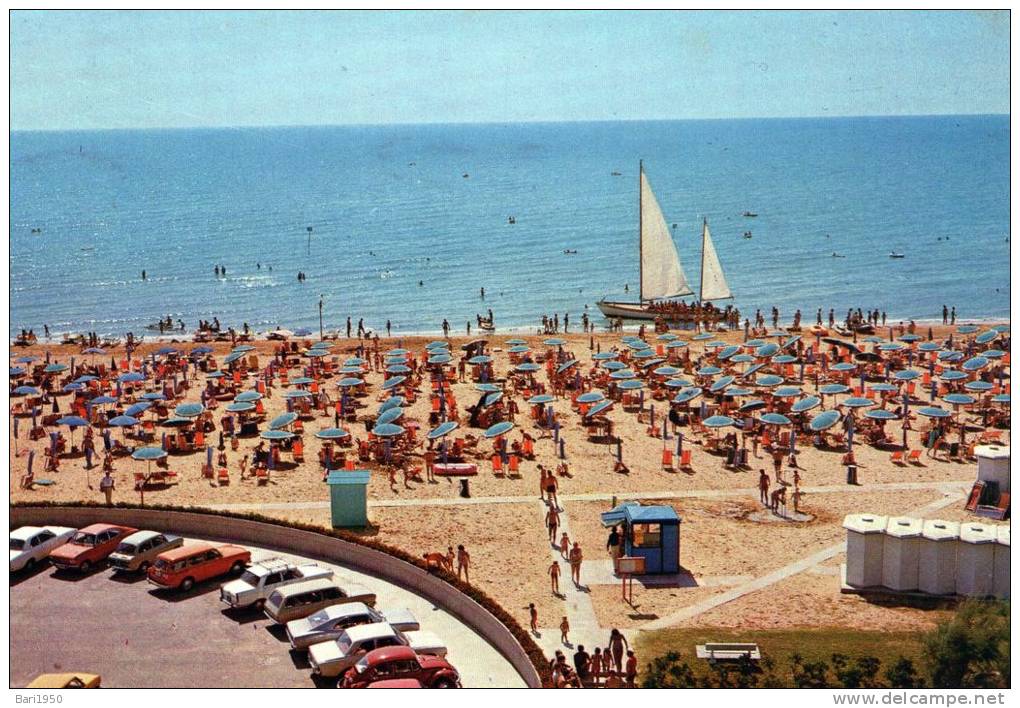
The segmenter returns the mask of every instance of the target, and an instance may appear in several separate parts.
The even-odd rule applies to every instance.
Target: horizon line
[[[860,119],[909,118],[994,117],[1010,117],[1012,113],[905,113],[828,115],[716,117],[688,118],[637,118],[497,121],[493,120],[467,121],[442,121],[370,123],[366,122],[344,123],[303,123],[212,125],[78,128],[69,127],[49,128],[10,128],[10,133],[51,133],[138,131],[233,130],[246,130],[296,128],[363,128],[429,126],[495,126],[518,125],[586,124],[635,123],[704,122],[831,119],[835,120]]]

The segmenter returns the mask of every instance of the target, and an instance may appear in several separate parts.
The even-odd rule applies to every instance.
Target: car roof
[[[365,603],[359,602],[353,602],[334,605],[330,605],[322,610],[332,620],[368,613],[369,609]]]
[[[256,574],[260,574],[272,572],[281,572],[296,565],[282,558],[276,557],[263,559],[258,561],[249,566],[248,570]]]
[[[107,523],[99,523],[95,524],[92,524],[79,530],[84,533],[97,534],[112,528],[115,528],[121,530],[134,530],[123,526]]]
[[[396,632],[392,626],[385,622],[380,622],[355,626],[345,630],[349,638],[354,642],[362,641],[366,639],[382,637],[395,636]]]
[[[386,661],[401,660],[408,660],[416,657],[416,652],[411,648],[407,646],[390,646],[373,650],[367,653],[364,658],[369,666]]]
[[[134,533],[125,538],[122,542],[127,543],[132,543],[136,544],[144,542],[160,534],[159,532],[148,530],[142,530]]]
[[[205,542],[195,542],[161,553],[159,557],[171,562],[194,555],[195,553],[208,551],[214,548],[213,544]]]
[[[24,526],[10,532],[10,538],[13,539],[26,540],[34,536],[42,530],[42,527],[28,526]]]
[[[336,585],[330,578],[318,578],[310,580],[286,585],[276,591],[282,594],[286,597],[303,592],[323,589],[328,587],[332,587]]]

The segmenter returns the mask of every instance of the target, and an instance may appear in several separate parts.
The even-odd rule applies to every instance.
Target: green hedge
[[[320,534],[379,551],[420,568],[441,579],[482,606],[509,630],[528,655],[544,686],[551,686],[551,674],[548,660],[528,632],[492,598],[482,591],[462,581],[454,574],[443,570],[429,569],[423,559],[412,555],[397,547],[349,532],[296,522],[289,522],[255,513],[237,513],[197,507],[185,507],[170,505],[139,505],[120,502],[115,504],[114,508],[154,511],[166,511],[214,515],[280,526]],[[37,508],[58,507],[83,508],[109,508],[103,503],[77,501],[62,502],[39,501],[35,502],[12,502],[11,507]]]

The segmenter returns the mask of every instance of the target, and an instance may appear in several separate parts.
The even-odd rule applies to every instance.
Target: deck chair
[[[220,486],[224,486],[229,485],[230,481],[227,468],[224,467],[219,469],[217,477],[217,481]]]
[[[669,472],[674,472],[675,470],[673,464],[673,455],[672,451],[668,449],[664,449],[662,452],[662,469]]]
[[[508,471],[510,476],[518,477],[520,476],[519,467],[519,457],[515,454],[509,456],[509,464]]]
[[[890,456],[890,462],[897,465],[904,465],[904,452],[899,450],[893,452]]]
[[[256,476],[257,484],[260,486],[268,484],[269,480],[269,472],[267,468],[260,467],[256,469]]]
[[[304,462],[303,448],[303,444],[299,438],[293,442],[292,449],[292,455],[295,462]]]
[[[497,454],[493,454],[491,459],[493,474],[498,477],[504,475],[501,456]]]
[[[911,464],[920,465],[924,465],[921,461],[922,450],[920,448],[918,449],[910,450],[909,454],[907,458]]]
[[[691,451],[688,449],[682,451],[681,455],[680,464],[680,468],[686,470],[692,470],[691,455]]]

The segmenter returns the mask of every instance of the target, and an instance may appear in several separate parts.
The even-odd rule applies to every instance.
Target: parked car
[[[88,526],[75,532],[68,542],[54,549],[49,556],[51,563],[59,569],[75,569],[85,573],[104,560],[114,551],[122,540],[137,530],[131,527],[101,523]]]
[[[216,545],[204,542],[184,546],[159,554],[147,573],[148,582],[162,588],[178,589],[187,592],[197,583],[229,573],[240,574],[250,559],[250,552],[245,548],[231,544]]]
[[[67,542],[76,531],[72,528],[49,526],[45,527],[23,526],[10,532],[10,573],[26,569],[30,571],[40,562],[44,560],[51,551]]]
[[[264,612],[269,619],[282,624],[306,617],[328,606],[354,602],[361,602],[371,607],[375,605],[376,597],[374,593],[363,587],[351,583],[343,589],[330,579],[320,578],[282,587],[271,592],[265,604]]]
[[[262,607],[271,592],[277,588],[307,580],[322,578],[328,579],[333,577],[333,570],[311,563],[301,565],[278,558],[272,558],[255,563],[249,566],[238,579],[229,582],[221,587],[220,600],[231,607]]]
[[[286,626],[288,638],[293,649],[304,650],[313,644],[338,638],[345,629],[358,625],[385,622],[401,631],[412,631],[420,629],[420,625],[409,609],[376,610],[360,602],[351,603],[329,606],[307,617],[288,622]]]
[[[158,555],[169,550],[181,547],[184,541],[182,537],[146,530],[142,530],[128,536],[118,545],[116,551],[109,556],[109,563],[114,568],[114,572],[146,572]]]
[[[101,684],[101,675],[85,673],[47,673],[39,675],[25,687],[27,688],[61,689],[66,688],[99,688]]]
[[[415,681],[420,686],[432,688],[450,688],[461,687],[460,677],[456,669],[443,657],[417,654],[412,648],[404,646],[395,646],[376,649],[367,653],[351,668],[346,671],[337,686],[341,688],[354,688],[377,687],[384,682],[388,684]]]
[[[367,625],[360,625],[344,630],[336,640],[313,644],[309,648],[309,662],[314,673],[327,677],[339,676],[355,665],[369,651],[383,647],[406,646],[418,653],[435,655],[442,657],[448,652],[439,637],[428,631],[401,632],[386,623],[375,623]]]

